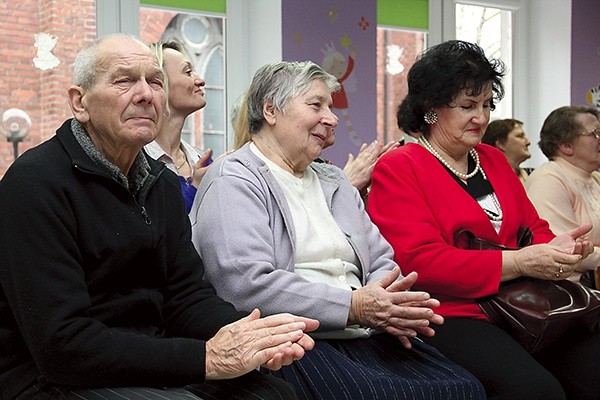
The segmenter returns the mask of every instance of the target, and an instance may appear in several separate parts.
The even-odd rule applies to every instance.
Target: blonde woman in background
[[[186,205],[186,212],[190,210],[197,188],[211,161],[212,150],[202,151],[181,139],[181,135],[185,119],[191,114],[203,108],[206,104],[204,92],[205,81],[197,74],[182,45],[175,41],[152,43],[150,49],[155,53],[165,74],[165,85],[167,89],[168,101],[165,119],[155,140],[145,146],[145,150],[152,158],[164,162],[169,169],[178,175],[183,195]]]

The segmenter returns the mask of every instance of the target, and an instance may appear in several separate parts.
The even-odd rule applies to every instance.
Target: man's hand
[[[260,310],[256,309],[247,316],[220,329],[215,336],[206,342],[206,369],[205,376],[207,380],[236,378],[262,365],[270,369],[276,370],[302,357],[306,351],[314,348],[314,340],[304,333],[317,329],[319,322],[315,320],[296,316],[289,314],[278,314],[260,319]]]

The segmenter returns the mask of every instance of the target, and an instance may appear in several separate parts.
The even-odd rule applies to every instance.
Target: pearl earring
[[[426,111],[424,115],[424,120],[428,125],[432,125],[438,122],[438,117],[436,113],[431,109],[427,111]]]

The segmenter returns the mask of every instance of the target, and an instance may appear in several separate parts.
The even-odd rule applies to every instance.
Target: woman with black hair
[[[580,267],[582,260],[593,250],[589,240],[580,238],[590,230],[590,225],[580,226],[556,237],[528,199],[523,186],[502,153],[496,148],[480,143],[490,118],[490,112],[503,95],[502,77],[505,69],[500,61],[488,59],[479,46],[464,41],[449,41],[430,48],[415,62],[408,75],[408,95],[398,109],[398,123],[403,130],[419,137],[418,143],[410,143],[383,156],[376,165],[368,206],[370,216],[394,249],[396,261],[404,272],[418,271],[419,279],[412,288],[429,292],[442,303],[436,311],[445,318],[445,323],[436,329],[436,336],[422,338],[472,373],[483,383],[488,399],[597,399],[600,392],[600,374],[594,366],[600,353],[600,337],[582,330],[563,337],[546,349],[530,355],[510,334],[489,321],[478,305],[478,299],[497,294],[500,283],[524,276],[550,280],[565,280]],[[464,229],[489,242],[516,248],[520,227],[528,227],[533,234],[533,243],[518,250],[474,250],[455,246],[455,236]]]

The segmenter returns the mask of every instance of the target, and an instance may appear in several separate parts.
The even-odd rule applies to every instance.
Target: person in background
[[[205,262],[207,279],[214,284],[218,294],[243,310],[259,307],[266,315],[287,312],[320,320],[321,330],[312,334],[317,344],[296,366],[275,374],[294,385],[301,399],[479,399],[485,397],[480,383],[463,369],[450,362],[435,349],[414,338],[419,333],[429,337],[435,333],[432,325],[444,322],[433,310],[440,303],[423,291],[409,291],[417,279],[416,273],[402,277],[399,268],[392,259],[392,249],[369,219],[359,194],[339,167],[327,163],[315,162],[332,136],[339,120],[332,110],[332,95],[339,87],[335,77],[313,62],[283,62],[264,65],[256,72],[247,95],[248,130],[253,140],[223,160],[217,160],[202,181],[191,212],[193,241]]]
[[[582,262],[580,267],[569,279],[579,280],[583,273],[582,281],[589,286],[595,286],[592,274],[585,271],[594,271],[600,264],[600,171],[600,128],[599,113],[597,109],[585,106],[563,106],[552,111],[545,120],[541,129],[539,146],[549,161],[536,169],[530,176],[525,186],[528,195],[541,217],[547,220],[553,232],[565,232],[585,223],[591,223],[593,228],[588,235],[589,240],[595,245],[593,253]]]
[[[165,73],[165,82],[168,96],[166,116],[155,140],[145,146],[145,150],[152,158],[164,162],[168,168],[178,175],[183,196],[186,203],[186,211],[189,211],[199,184],[208,167],[212,161],[212,150],[201,151],[183,140],[181,136],[185,120],[188,116],[206,105],[203,88],[206,82],[195,72],[193,65],[185,54],[185,50],[181,44],[175,41],[152,43],[150,47],[157,57]]]
[[[421,54],[408,73],[408,94],[397,110],[398,123],[404,131],[420,135],[418,142],[407,144],[383,156],[375,167],[368,207],[371,218],[394,249],[395,259],[405,273],[418,272],[419,278],[412,288],[430,293],[441,302],[437,312],[445,318],[444,324],[436,328],[436,336],[422,338],[474,375],[484,384],[488,399],[574,399],[597,399],[600,392],[600,372],[595,366],[600,349],[600,337],[583,330],[559,338],[556,344],[531,355],[511,336],[500,327],[490,323],[478,304],[478,299],[497,294],[500,283],[521,277],[557,280],[565,279],[581,268],[581,263],[594,247],[583,237],[592,226],[584,225],[555,236],[545,220],[541,219],[505,156],[496,148],[480,143],[495,105],[502,98],[504,65],[498,60],[488,59],[479,45],[454,39],[431,47]],[[455,242],[458,235],[465,230],[489,242],[513,248],[517,248],[518,234],[522,227],[528,227],[533,234],[532,244],[516,250],[483,250],[465,249]]]
[[[260,319],[260,311],[240,312],[216,295],[212,286],[202,279],[204,264],[192,245],[190,226],[176,175],[141,151],[143,146],[154,139],[163,120],[166,98],[163,72],[153,52],[137,38],[122,33],[99,38],[79,52],[74,63],[74,83],[68,90],[69,104],[75,118],[67,120],[49,140],[28,151],[12,164],[0,183],[0,397],[4,399],[165,399],[296,398],[291,385],[255,371],[260,366],[276,369],[302,357],[315,343],[305,332],[316,329],[319,321],[283,314]]]
[[[230,120],[234,133],[234,144],[233,149],[236,150],[240,148],[252,139],[248,130],[247,112],[246,105],[246,91],[243,94],[239,96],[233,104],[230,116]]]
[[[523,184],[528,176],[528,170],[520,166],[522,162],[530,158],[531,154],[528,148],[531,143],[528,139],[523,127],[523,123],[515,119],[502,119],[493,121],[487,126],[482,142],[500,149],[505,155],[509,163]]]

